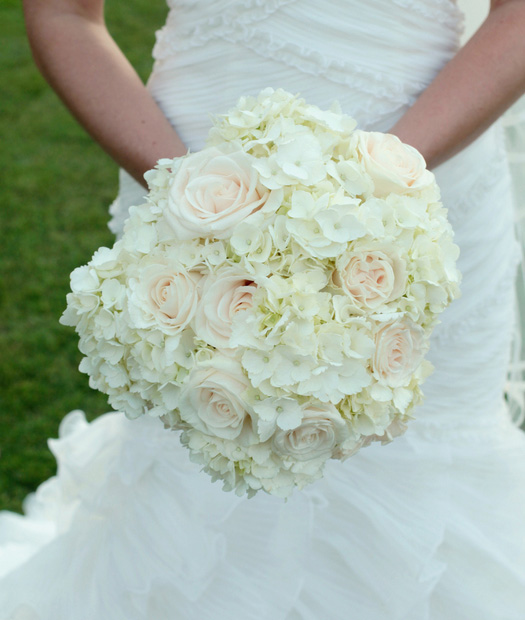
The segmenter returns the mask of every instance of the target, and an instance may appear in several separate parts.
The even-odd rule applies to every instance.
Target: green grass
[[[112,244],[112,234],[107,230],[108,206],[117,192],[117,167],[74,121],[34,66],[26,37],[19,0],[0,0],[0,37],[2,41],[0,96],[2,115],[0,166],[2,206],[0,210],[0,440],[0,509],[21,510],[21,500],[40,483],[55,473],[56,463],[47,447],[46,438],[56,436],[59,422],[68,411],[82,407],[90,420],[109,409],[105,396],[90,390],[86,376],[77,371],[80,355],[74,330],[59,325],[58,320],[64,308],[71,270],[89,259],[96,247]],[[164,21],[167,10],[162,0],[107,0],[108,28],[144,80],[151,69],[151,49],[154,42],[154,32]]]

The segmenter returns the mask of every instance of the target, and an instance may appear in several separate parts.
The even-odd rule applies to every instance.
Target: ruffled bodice
[[[164,71],[171,71],[185,97],[176,103],[171,99],[168,114],[175,113],[183,133],[187,123],[184,112],[187,108],[193,120],[202,100],[209,109],[202,109],[205,120],[208,112],[223,111],[232,103],[232,93],[254,93],[266,85],[285,85],[290,92],[296,88],[307,99],[323,107],[329,105],[337,97],[364,128],[381,125],[386,129],[396,113],[413,101],[457,50],[462,26],[462,15],[452,0],[368,0],[331,0],[327,2],[312,0],[169,0],[170,12],[166,24],[158,33],[153,55],[157,62],[153,79],[162,81]],[[212,88],[215,109],[210,110],[208,94],[194,92],[196,82],[206,90]],[[368,26],[374,22],[373,32]]]

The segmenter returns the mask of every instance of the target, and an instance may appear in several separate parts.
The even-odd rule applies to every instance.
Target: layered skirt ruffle
[[[159,421],[146,418],[131,422],[119,413],[105,414],[89,425],[81,412],[70,412],[61,425],[60,438],[49,442],[58,463],[58,475],[46,482],[25,503],[26,516],[0,512],[0,620],[169,620],[256,620],[335,620],[351,618],[362,620],[523,620],[525,607],[525,435],[502,417],[493,427],[458,436],[428,432],[416,422],[406,435],[386,446],[372,445],[344,463],[330,462],[324,478],[287,501],[261,494],[249,500],[224,492],[191,462],[173,433],[165,431]]]

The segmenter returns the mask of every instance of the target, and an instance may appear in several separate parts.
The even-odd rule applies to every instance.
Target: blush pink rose
[[[398,254],[394,247],[379,249],[355,251],[341,255],[336,261],[336,269],[333,273],[332,280],[338,286],[360,307],[372,310],[401,296],[404,292],[406,284],[406,263]]]
[[[387,323],[378,330],[375,336],[375,351],[372,359],[373,365],[373,372],[377,379],[390,387],[400,387],[408,384],[413,374],[421,363],[427,348],[424,330],[418,325],[409,319],[401,319],[391,323]]]
[[[249,431],[251,427],[251,407],[242,399],[242,394],[249,388],[250,384],[238,362],[221,354],[218,354],[207,363],[192,370],[183,389],[178,406],[181,417],[195,428],[209,435],[232,440],[237,438],[244,430]]]
[[[380,197],[384,197],[391,193],[404,194],[420,190],[432,184],[434,180],[434,175],[426,169],[426,163],[422,155],[414,148],[402,142],[397,136],[376,132],[358,132],[358,150],[360,154],[362,163],[368,173],[373,178],[375,188],[374,195]]]
[[[168,189],[167,207],[164,213],[167,221],[178,239],[184,240],[205,237],[224,238],[230,233],[233,227],[252,213],[262,208],[270,198],[271,192],[260,183],[258,174],[252,166],[253,158],[242,151],[226,153],[215,147],[210,147],[184,157]]]
[[[188,325],[195,315],[199,298],[198,285],[201,275],[196,272],[187,272],[162,263],[157,264],[153,263],[146,266],[130,284],[131,290],[129,310],[136,327],[141,328],[147,328],[156,327],[168,335],[175,335],[179,333]]]
[[[238,269],[232,268],[226,268],[214,274],[210,274],[204,279],[203,284],[201,301],[197,309],[194,322],[194,327],[196,335],[209,344],[218,348],[229,348],[229,341],[232,331],[232,322],[237,313],[252,307],[253,299],[257,286],[246,273],[240,273]]]
[[[346,424],[333,405],[316,405],[310,404],[303,407],[303,419],[300,425],[291,430],[284,430],[278,429],[273,439],[273,448],[283,458],[298,461],[307,461],[317,459],[325,460],[331,457],[336,447],[340,443],[346,439],[347,432]]]

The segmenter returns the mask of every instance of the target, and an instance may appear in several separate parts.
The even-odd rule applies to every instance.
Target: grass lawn
[[[57,435],[58,425],[64,414],[73,409],[83,408],[90,420],[108,409],[106,397],[90,390],[87,376],[76,371],[80,358],[75,330],[59,325],[58,320],[64,308],[71,270],[89,259],[98,246],[112,244],[112,235],[107,228],[108,208],[117,191],[117,167],[75,122],[40,75],[34,65],[26,38],[19,0],[2,0],[0,4],[0,39],[4,41],[1,61],[0,99],[2,103],[2,144],[0,159],[2,207],[0,211],[0,309],[0,509],[21,510],[21,500],[40,483],[55,473],[56,464],[47,447],[46,439]],[[154,32],[164,21],[167,10],[162,0],[106,0],[109,30],[145,80],[151,68],[151,49],[154,42]]]

